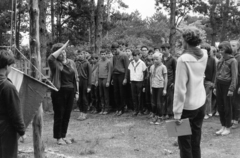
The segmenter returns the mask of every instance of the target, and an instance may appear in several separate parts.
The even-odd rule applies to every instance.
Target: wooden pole
[[[30,0],[29,2],[30,8],[29,12],[30,16],[30,49],[31,61],[33,65],[41,71],[41,60],[40,49],[39,30],[39,4],[38,0]],[[34,153],[34,157],[37,158],[44,158],[44,145],[42,139],[43,116],[43,114],[42,103],[37,113],[33,120],[32,127],[33,125],[33,135]],[[31,67],[31,75],[35,78],[41,80],[41,75],[37,73],[36,69],[32,66]]]

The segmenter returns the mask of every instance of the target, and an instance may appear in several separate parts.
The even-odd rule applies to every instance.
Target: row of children
[[[87,61],[86,52],[82,51],[77,52],[76,65],[80,79],[79,86],[79,97],[78,104],[80,111],[79,121],[87,119],[87,109],[91,109],[91,113],[107,114],[112,111],[115,111],[117,116],[122,115],[126,109],[134,110],[133,116],[148,114],[153,118],[150,124],[160,124],[164,117],[166,118],[173,117],[173,99],[176,64],[176,60],[170,53],[170,44],[163,44],[161,47],[161,53],[159,49],[152,50],[148,50],[148,47],[142,46],[140,50],[132,50],[121,44],[114,43],[111,48],[112,48],[111,52],[103,50],[100,52],[100,56],[93,54]]]

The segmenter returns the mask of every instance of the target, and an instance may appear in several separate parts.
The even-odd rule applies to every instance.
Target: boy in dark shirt
[[[117,110],[116,115],[119,116],[123,114],[125,105],[126,91],[127,78],[128,68],[129,63],[127,55],[120,51],[118,44],[114,44],[112,47],[114,51],[113,64],[113,72],[112,79],[113,77],[114,93],[115,101],[117,108]]]
[[[106,115],[107,114],[110,112],[109,101],[109,90],[111,75],[111,65],[110,61],[106,58],[106,53],[105,51],[101,51],[100,54],[101,58],[98,63],[97,70],[97,77],[96,86],[100,87],[99,88],[100,97],[101,101],[101,106],[102,110],[100,114]]]
[[[91,90],[91,77],[92,69],[90,63],[86,60],[85,56],[85,52],[84,51],[80,51],[78,50],[77,54],[77,58],[76,65],[79,76],[79,97],[78,104],[80,112],[80,117],[79,115],[78,120],[86,120],[87,118],[88,98],[88,94]]]
[[[174,86],[175,79],[176,63],[177,63],[175,57],[174,59],[170,53],[170,45],[167,43],[166,43],[161,46],[161,47],[163,55],[163,61],[162,59],[163,64],[167,67],[168,82],[167,89],[167,94],[168,95],[164,96],[164,110],[163,110],[165,117],[165,119],[169,119],[168,118],[173,116],[173,104]]]

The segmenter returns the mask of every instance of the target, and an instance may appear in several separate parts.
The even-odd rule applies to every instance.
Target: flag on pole
[[[26,127],[28,126],[38,110],[38,109],[40,105],[43,101],[44,97],[45,96],[48,89],[56,90],[56,89],[35,79],[12,67],[12,69],[8,76],[9,80],[10,78],[13,84],[16,88],[19,94],[20,100],[20,104],[23,111],[24,121]]]

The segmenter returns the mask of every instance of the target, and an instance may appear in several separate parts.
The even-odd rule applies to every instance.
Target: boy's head
[[[80,50],[77,50],[77,60],[85,60],[86,59],[85,54],[85,52]]]
[[[166,43],[165,42],[162,46],[161,44],[161,47],[163,55],[167,56],[168,54],[169,56],[170,51],[169,53],[170,48],[170,44]]]
[[[153,60],[155,65],[158,65],[162,63],[162,54],[161,53],[157,53],[153,55]]]
[[[153,63],[153,57],[152,56],[148,56],[147,61],[146,59],[146,64],[148,67],[152,65]]]
[[[240,42],[237,40],[232,40],[230,41],[231,47],[232,49],[234,54],[237,54],[239,52],[240,48]]]
[[[63,61],[66,59],[66,53],[65,48],[64,51],[63,49],[61,53],[58,57],[57,60],[62,62]],[[53,45],[52,48],[52,53],[56,51],[61,48],[64,44],[62,43],[57,43]]]
[[[154,53],[156,53],[160,52],[160,49],[158,48],[154,48]]]
[[[140,58],[140,51],[138,50],[134,50],[132,53],[133,59],[136,63]]]
[[[151,48],[148,52],[148,56],[152,56],[154,53],[154,52]]]
[[[91,57],[91,63],[93,64],[97,63],[98,60],[98,56],[96,54],[92,54]]]
[[[6,76],[10,73],[11,69],[11,68],[10,66],[15,63],[15,61],[14,56],[12,52],[7,50],[0,50],[0,70],[1,70],[5,69],[6,71]]]
[[[201,49],[203,49],[207,50],[208,55],[210,55],[211,47],[208,43],[204,43],[202,44],[201,45]]]
[[[127,47],[126,52],[128,57],[131,57],[132,55],[132,50],[128,48]]]
[[[223,42],[219,44],[218,49],[219,47],[219,52],[221,53],[224,58],[226,55],[233,54],[233,53],[230,42],[226,41],[223,41]]]
[[[113,53],[113,55],[118,55],[119,53],[119,47],[118,43],[114,42],[111,47],[111,49]]]
[[[102,50],[101,50],[100,53],[101,59],[104,60],[106,59],[106,54],[107,56],[106,51]]]
[[[146,46],[142,46],[141,48],[142,56],[145,57],[148,55],[148,47]]]

